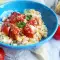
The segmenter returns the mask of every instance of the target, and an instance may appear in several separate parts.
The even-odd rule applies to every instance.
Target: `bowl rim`
[[[14,45],[12,45],[0,42],[0,45],[6,47],[16,49],[28,49],[33,48],[40,45],[40,46],[44,43],[50,40],[53,36],[57,30],[58,26],[58,19],[56,13],[51,9],[45,5],[41,3],[32,1],[21,1],[17,0],[20,2],[28,2],[32,3],[39,4],[47,8],[48,9],[55,15],[57,22],[55,29],[51,35],[43,40],[40,41],[40,42],[33,44],[23,46],[25,45],[12,46]],[[10,2],[3,4],[0,5],[0,9],[2,5],[3,5],[3,6],[8,4],[11,3],[18,2],[16,1],[10,1]]]

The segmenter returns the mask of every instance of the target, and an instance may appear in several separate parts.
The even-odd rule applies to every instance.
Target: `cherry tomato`
[[[18,21],[23,22],[25,18],[25,15],[21,14],[19,15],[17,15],[17,21],[20,22]]]
[[[17,35],[19,35],[20,29],[17,27],[13,25],[12,25],[9,32],[9,36],[12,38],[16,40],[17,39]]]
[[[23,14],[18,13],[14,12],[10,15],[12,16],[10,16],[3,22],[9,22],[15,24],[15,23],[21,21],[19,22],[23,22],[25,17],[25,15]]]
[[[37,20],[36,19],[32,19],[28,21],[29,24],[34,26],[37,25]]]
[[[16,23],[17,19],[16,21],[16,16],[12,15],[9,17],[10,23],[14,23],[12,24]]]
[[[14,12],[10,15],[14,15],[16,17],[18,13],[16,12]]]
[[[23,34],[24,34],[28,37],[33,38],[34,34],[34,33],[30,26],[27,24],[23,29]]]
[[[9,34],[10,26],[10,24],[8,23],[6,23],[2,25],[1,31],[5,33],[7,36]]]
[[[17,18],[15,17],[17,17],[17,13],[15,12],[14,11],[11,15],[11,16],[8,17],[10,23],[14,23],[13,24],[17,22]]]
[[[12,30],[14,34],[18,34],[20,30],[19,28],[14,25],[11,25],[11,30]]]
[[[5,54],[4,50],[1,48],[0,49],[0,60],[4,60]]]
[[[54,37],[56,40],[60,40],[60,26],[58,26],[58,28],[54,36]]]

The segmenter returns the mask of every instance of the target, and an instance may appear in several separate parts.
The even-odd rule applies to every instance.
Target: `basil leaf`
[[[27,24],[24,22],[18,22],[17,25],[17,27],[22,28]]]
[[[27,19],[29,21],[32,17],[32,15],[27,15],[26,17],[26,21]]]

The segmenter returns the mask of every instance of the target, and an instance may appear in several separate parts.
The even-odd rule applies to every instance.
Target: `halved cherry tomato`
[[[4,60],[5,54],[4,50],[1,48],[0,49],[0,60]]]
[[[60,40],[60,26],[58,26],[58,28],[54,36],[54,37],[56,40]]]
[[[9,22],[15,24],[15,23],[21,21],[19,22],[23,22],[25,17],[25,15],[23,14],[18,13],[14,12],[10,15],[12,16],[10,16],[3,22]]]
[[[19,14],[21,15],[17,15],[17,21],[20,22],[18,21],[23,22],[25,18],[25,15],[23,14]]]
[[[6,23],[2,25],[1,31],[5,33],[7,36],[9,34],[10,26],[10,24],[8,23]]]
[[[25,15],[14,12],[13,12],[9,18],[10,19],[10,23],[15,23],[21,21],[19,22],[23,22],[25,17]]]
[[[19,35],[20,29],[14,25],[11,25],[11,29],[13,32],[13,33],[17,35],[18,33]]]
[[[10,23],[14,23],[13,24],[17,22],[16,16],[12,15],[9,17],[9,19]]]
[[[37,20],[34,18],[28,21],[29,24],[34,26],[37,25]]]
[[[11,14],[12,15],[8,17],[10,23],[14,23],[13,24],[17,22],[17,18],[16,18],[18,13],[14,12]]]
[[[16,12],[14,12],[10,15],[14,15],[16,17],[18,13]]]
[[[11,25],[10,31],[9,32],[9,36],[14,39],[17,40],[17,37],[15,36],[19,35],[20,29],[14,25]]]
[[[23,29],[23,34],[24,34],[28,37],[33,38],[34,34],[33,30],[31,29],[30,25],[27,24]]]

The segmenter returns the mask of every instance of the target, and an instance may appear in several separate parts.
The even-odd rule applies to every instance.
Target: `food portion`
[[[18,12],[14,12],[10,14],[12,15],[10,15],[6,18],[3,19],[3,22],[1,26],[0,37],[0,41],[8,44],[15,45],[15,46],[18,45],[24,45],[33,44],[39,42],[44,36],[46,39],[47,35],[47,31],[48,33],[47,28],[44,23],[42,19],[41,14],[40,12],[33,9],[29,9],[31,10],[24,10],[24,13],[22,14]]]

